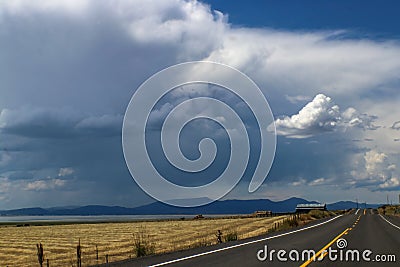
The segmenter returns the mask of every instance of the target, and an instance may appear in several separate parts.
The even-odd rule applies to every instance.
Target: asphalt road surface
[[[184,266],[227,266],[231,267],[246,266],[371,266],[400,266],[400,217],[382,216],[369,209],[365,210],[361,209],[348,215],[339,216],[310,224],[304,227],[292,229],[284,232],[279,232],[255,238],[226,243],[208,247],[204,247],[161,255],[150,256],[117,263],[111,263],[107,266],[129,267],[133,266],[169,266],[173,267]]]

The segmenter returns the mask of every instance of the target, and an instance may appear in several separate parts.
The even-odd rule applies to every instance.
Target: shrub
[[[299,224],[297,219],[294,215],[293,217],[288,219],[288,223],[289,227],[297,227]]]
[[[318,210],[311,210],[308,214],[312,216],[312,217],[316,219],[320,219],[324,218],[328,216],[327,212]]]
[[[138,232],[133,234],[134,242],[134,248],[133,246],[135,257],[140,257],[153,254],[155,253],[155,245],[151,242],[149,233],[147,235],[146,229],[141,227]]]
[[[238,238],[237,231],[230,231],[232,232],[228,232],[225,236],[224,238],[225,242],[235,241],[239,239]]]

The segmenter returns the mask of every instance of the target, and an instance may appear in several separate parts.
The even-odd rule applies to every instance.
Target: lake
[[[39,222],[118,222],[127,221],[150,220],[176,219],[184,218],[189,220],[196,215],[100,215],[92,216],[88,216],[0,216],[0,223],[16,223]],[[221,215],[211,214],[213,215],[203,215],[206,217],[210,217],[215,218],[219,217],[236,216],[227,214]]]

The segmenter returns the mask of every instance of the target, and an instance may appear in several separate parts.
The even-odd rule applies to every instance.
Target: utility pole
[[[387,194],[387,205],[389,205],[389,196]]]

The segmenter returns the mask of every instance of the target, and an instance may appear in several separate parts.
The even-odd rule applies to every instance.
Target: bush
[[[155,253],[155,246],[150,240],[150,235],[147,234],[145,229],[140,227],[139,232],[133,234],[134,242],[134,252],[136,256],[136,257],[140,257],[153,254]]]
[[[297,219],[294,215],[293,217],[288,219],[288,223],[289,227],[297,227],[299,224]]]
[[[308,214],[311,216],[316,219],[320,219],[333,216],[335,215],[334,213],[327,211],[315,210],[311,210]]]
[[[225,236],[224,238],[225,242],[235,241],[238,240],[238,236],[236,231],[231,231],[233,232],[228,232]]]

